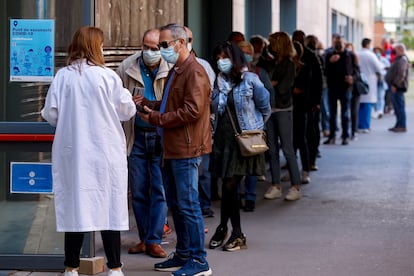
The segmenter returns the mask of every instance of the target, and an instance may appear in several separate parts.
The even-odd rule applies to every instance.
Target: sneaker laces
[[[171,253],[167,256],[168,261],[169,260],[170,260],[174,259],[175,255],[175,252],[173,252]]]
[[[232,233],[227,243],[230,244],[234,243],[237,239],[242,237],[242,234],[236,234],[232,232]]]

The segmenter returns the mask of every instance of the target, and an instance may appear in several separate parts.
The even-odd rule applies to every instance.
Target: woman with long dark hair
[[[230,116],[235,123],[238,132],[243,130],[264,129],[265,122],[270,114],[269,93],[255,73],[248,72],[247,63],[243,53],[238,46],[230,42],[225,42],[216,46],[213,52],[215,61],[212,66],[216,68],[218,74],[213,91],[212,100],[213,111],[216,115],[216,122],[211,166],[212,174],[222,179],[222,193],[220,217],[220,223],[210,241],[209,246],[212,249],[222,246],[224,251],[234,251],[246,247],[246,238],[242,231],[241,227],[238,194],[238,186],[244,175],[259,176],[265,174],[265,159],[264,154],[248,157],[242,156],[235,138],[235,134],[231,122]],[[228,230],[227,224],[230,219],[233,230],[230,237],[224,245]]]
[[[270,51],[275,58],[274,63],[274,69],[271,77],[271,81],[274,88],[275,94],[271,96],[271,103],[272,111],[270,120],[266,123],[268,139],[272,185],[269,187],[264,196],[267,199],[274,199],[282,197],[279,151],[280,150],[279,141],[286,160],[291,182],[291,186],[284,200],[297,200],[301,198],[300,187],[301,179],[297,161],[293,145],[293,115],[292,117],[293,105],[292,90],[295,78],[296,65],[293,59],[296,55],[296,51],[288,34],[284,32],[277,32],[269,35]]]

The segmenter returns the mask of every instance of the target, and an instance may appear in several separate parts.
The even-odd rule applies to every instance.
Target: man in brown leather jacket
[[[206,259],[204,227],[203,219],[198,198],[198,168],[201,161],[201,156],[211,152],[210,105],[210,84],[208,76],[204,69],[187,49],[188,38],[185,30],[182,25],[170,24],[160,28],[160,49],[162,57],[168,62],[176,65],[170,71],[165,87],[162,101],[154,104],[151,110],[148,106],[144,106],[145,113],[140,113],[141,118],[153,125],[158,126],[163,144],[163,151],[164,165],[163,169],[164,183],[166,190],[167,204],[171,211],[177,236],[176,250],[168,260],[154,265],[155,270],[162,271],[176,271],[171,275],[197,275],[201,273],[206,276],[212,273]]]

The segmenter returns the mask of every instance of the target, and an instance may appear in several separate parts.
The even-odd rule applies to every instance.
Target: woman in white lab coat
[[[79,258],[84,232],[93,231],[101,231],[109,271],[108,275],[122,275],[120,257],[120,231],[129,229],[127,198],[127,160],[125,136],[120,123],[129,119],[136,113],[136,108],[129,91],[123,88],[122,82],[115,72],[104,66],[103,48],[103,31],[94,27],[82,27],[74,35],[68,50],[67,66],[58,71],[49,89],[44,106],[41,112],[43,118],[56,128],[52,151],[52,168],[57,231],[65,233],[65,276],[78,276]]]

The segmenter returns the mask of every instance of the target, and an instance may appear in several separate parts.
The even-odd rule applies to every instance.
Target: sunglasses
[[[163,41],[158,44],[159,48],[168,48],[170,43],[174,42],[179,40],[180,39],[176,39],[174,40],[167,42],[169,41]]]

